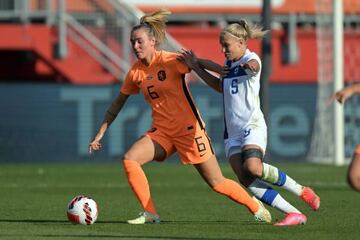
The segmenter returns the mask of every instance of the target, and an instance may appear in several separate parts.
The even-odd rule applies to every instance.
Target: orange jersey
[[[145,97],[146,101],[150,104],[152,111],[152,127],[161,129],[170,136],[180,136],[192,133],[199,128],[204,129],[205,125],[201,118],[190,93],[184,75],[190,71],[188,67],[176,59],[176,54],[164,51],[156,51],[150,66],[145,66],[141,61],[137,61],[128,72],[124,83],[121,89],[122,93],[128,95],[137,94],[141,90]]]

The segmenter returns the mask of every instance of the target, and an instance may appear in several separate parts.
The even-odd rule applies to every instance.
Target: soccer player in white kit
[[[320,199],[311,188],[299,184],[279,169],[262,161],[266,150],[267,140],[267,126],[260,105],[259,92],[260,86],[261,61],[256,53],[250,51],[247,47],[247,40],[253,38],[262,38],[266,33],[259,25],[248,25],[244,19],[236,23],[230,24],[221,32],[220,39],[222,50],[226,58],[225,68],[209,60],[197,58],[192,51],[182,50],[180,59],[198,74],[208,85],[217,91],[223,93],[224,118],[225,126],[224,136],[225,146],[225,153],[240,182],[244,185],[259,199],[265,203],[285,213],[285,218],[274,225],[283,226],[306,224],[307,217],[283,198],[278,192],[265,182],[281,187],[297,195],[309,205],[315,211],[320,207]],[[205,69],[222,74],[220,78],[209,73]]]

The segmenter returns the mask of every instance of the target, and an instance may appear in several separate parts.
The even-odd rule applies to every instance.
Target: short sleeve
[[[260,73],[262,68],[262,64],[261,60],[258,55],[254,52],[251,52],[247,57],[246,62],[248,62],[252,60],[256,60],[258,63],[260,67],[260,70],[259,71],[255,73],[248,69],[245,70],[247,74],[252,75],[250,76],[254,76]]]
[[[134,76],[134,71],[132,70],[130,70],[126,76],[125,80],[120,90],[123,94],[130,95],[136,94],[139,93],[140,89],[139,88],[135,83]]]
[[[190,72],[190,71],[189,67],[185,64],[176,59],[175,62],[177,70],[182,74],[185,74]]]
[[[247,57],[246,62],[248,62],[252,60],[256,60],[259,64],[261,68],[261,60],[258,55],[254,52],[251,52]]]

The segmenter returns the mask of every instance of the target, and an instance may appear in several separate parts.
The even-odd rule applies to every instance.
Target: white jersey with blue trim
[[[260,100],[259,96],[260,86],[261,61],[257,54],[247,49],[243,57],[239,60],[235,62],[227,61],[226,64],[230,67],[230,71],[227,76],[223,77],[222,81],[223,91],[224,110],[225,126],[224,139],[242,135],[244,130],[248,128],[266,127],[266,125],[263,114],[260,108]],[[253,59],[257,60],[260,66],[259,72],[255,73],[248,69],[244,69],[240,65],[248,62]]]

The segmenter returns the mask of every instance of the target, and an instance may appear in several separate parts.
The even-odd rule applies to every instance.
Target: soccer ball
[[[98,214],[98,208],[96,202],[90,197],[82,195],[79,195],[72,199],[68,205],[67,210],[67,216],[70,222],[77,224],[89,225],[93,224],[97,220]]]

